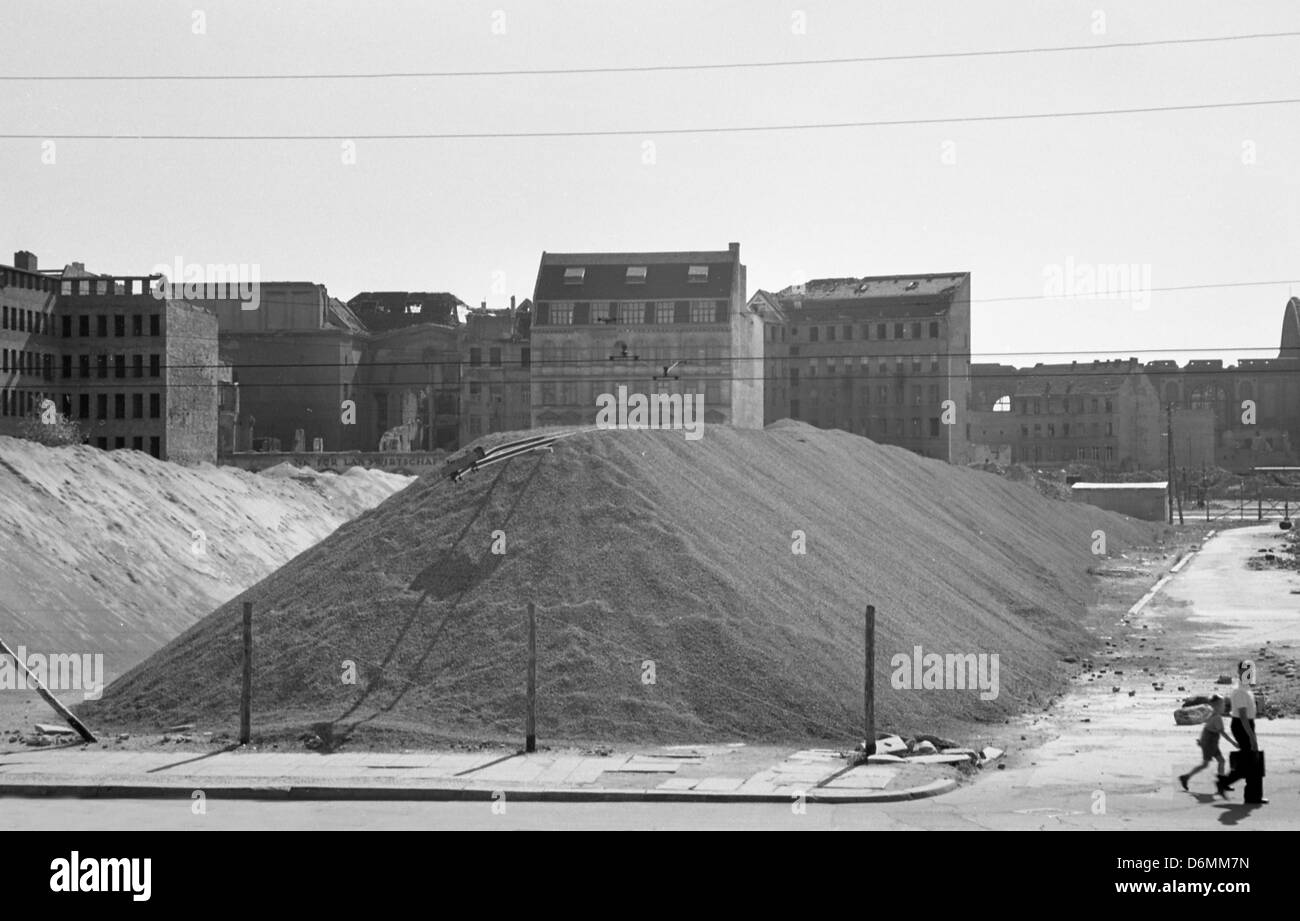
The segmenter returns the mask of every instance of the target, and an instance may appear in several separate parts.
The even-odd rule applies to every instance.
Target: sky
[[[0,260],[27,248],[49,269],[78,260],[97,273],[144,274],[163,264],[255,264],[261,280],[319,281],[344,300],[363,290],[446,290],[475,305],[531,296],[541,252],[720,250],[738,241],[750,293],[820,277],[970,271],[974,359],[1014,364],[1112,357],[1235,359],[1276,355],[1284,305],[1300,288],[1300,37],[1105,49],[1100,44],[1300,31],[1300,4],[1273,2],[1007,0],[904,2],[534,0],[530,2],[137,2],[121,4],[1,0],[0,135],[0,165]],[[769,62],[1079,46],[1092,50],[724,69],[385,79],[160,81],[10,79],[43,76],[310,74],[526,70]],[[811,125],[1090,111],[1292,99],[1289,104],[1093,116],[684,134],[671,129]],[[571,132],[624,131],[616,136],[366,139],[360,135]],[[141,139],[139,135],[309,135],[307,140]],[[1102,296],[1086,297],[1089,272],[1106,279]]]

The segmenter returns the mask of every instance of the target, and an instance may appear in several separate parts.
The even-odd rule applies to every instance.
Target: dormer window
[[[688,270],[688,282],[693,283],[704,283],[708,281],[708,265],[691,265]]]
[[[566,267],[564,275],[564,283],[567,285],[579,285],[583,283],[585,279],[585,267]]]
[[[629,266],[626,270],[626,283],[631,284],[646,284],[647,267],[643,266]]]

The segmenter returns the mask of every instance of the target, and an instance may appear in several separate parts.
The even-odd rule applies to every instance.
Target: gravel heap
[[[254,727],[269,736],[313,732],[327,741],[363,732],[429,739],[519,739],[523,732],[527,601],[538,605],[538,735],[543,740],[662,741],[852,739],[861,731],[864,605],[877,606],[877,726],[903,732],[940,726],[951,719],[1001,720],[1061,688],[1060,655],[1091,645],[1081,621],[1092,595],[1093,531],[1104,529],[1111,554],[1156,541],[1154,527],[1080,503],[1054,502],[1030,487],[839,432],[784,421],[759,432],[712,426],[698,442],[671,431],[591,431],[558,441],[553,452],[518,458],[452,483],[433,472],[352,522],[195,626],[81,708],[91,724],[153,726],[196,721],[203,730],[237,727],[241,601],[255,603]],[[920,645],[925,652],[999,655],[999,696],[986,702],[975,690],[894,690],[890,661]],[[796,530],[803,532],[807,553],[792,553]]]

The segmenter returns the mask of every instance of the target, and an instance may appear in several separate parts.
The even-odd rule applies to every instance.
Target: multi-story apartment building
[[[968,400],[970,358],[970,273],[943,274],[820,279],[784,289],[775,296],[788,328],[787,360],[789,389],[788,408],[770,404],[768,422],[785,414],[824,428],[838,428],[954,463],[967,460],[969,433],[959,413]]]
[[[1167,468],[1170,446],[1164,439],[1172,407],[1174,466],[1195,468],[1213,465],[1241,471],[1256,465],[1296,463],[1300,446],[1300,299],[1292,298],[1285,307],[1278,358],[1244,358],[1227,367],[1222,360],[1193,360],[1181,366],[1168,359],[1139,364],[1136,358],[1018,369],[1003,365],[975,365],[972,372],[972,390],[968,416],[973,428],[972,441],[984,447],[986,456],[1002,459],[999,452],[1007,449],[1015,462],[1051,464],[1077,460],[1105,468]],[[1074,383],[1069,395],[1084,400],[1085,419],[1064,411],[1063,390]],[[1144,432],[1130,437],[1136,426]]]
[[[739,243],[731,243],[726,251],[631,253],[543,253],[535,286],[531,335],[532,395],[532,426],[591,424],[597,417],[597,398],[626,386],[628,393],[703,395],[705,423],[762,426],[762,325],[745,304],[745,266],[740,262]]]
[[[12,266],[0,269],[0,434],[16,434],[24,417],[32,417],[48,398],[61,416],[78,422],[92,445],[105,449],[132,449],[184,463],[215,461],[217,450],[218,396],[217,319],[201,305],[171,299],[156,289],[157,278],[94,275],[75,263],[58,273],[40,273],[35,255],[19,251]]]
[[[531,428],[531,301],[526,300],[516,308],[513,297],[509,310],[488,310],[485,306],[467,314],[462,339],[462,376],[460,445],[465,445],[486,433]]]

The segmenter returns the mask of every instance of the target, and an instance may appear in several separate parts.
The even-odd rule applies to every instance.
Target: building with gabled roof
[[[705,423],[760,427],[763,423],[762,326],[745,305],[746,277],[737,242],[726,250],[624,253],[542,253],[533,295],[531,413],[533,426],[594,423],[601,394],[616,394],[620,385],[632,394],[703,395]]]

